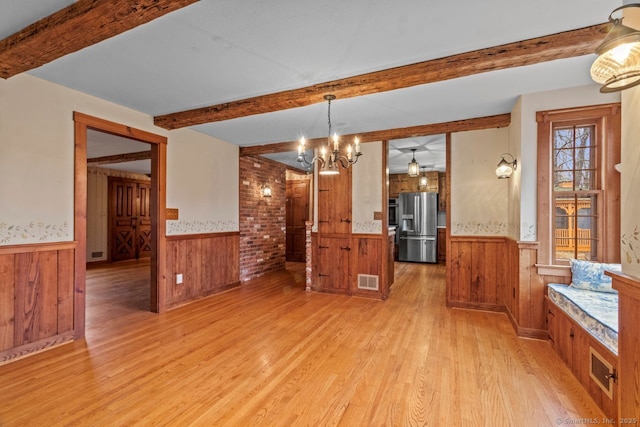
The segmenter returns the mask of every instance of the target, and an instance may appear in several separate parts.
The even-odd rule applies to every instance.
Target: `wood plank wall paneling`
[[[606,272],[612,279],[612,285],[619,293],[619,320],[618,343],[618,366],[619,370],[618,381],[618,392],[620,397],[619,412],[619,417],[628,419],[635,418],[635,425],[640,425],[640,368],[639,357],[640,351],[640,330],[637,326],[640,321],[640,311],[636,310],[640,302],[640,279],[622,273]]]
[[[239,285],[239,255],[240,235],[237,231],[232,233],[218,233],[191,235],[167,236],[167,280],[166,301],[167,307],[175,307],[189,301],[234,287]],[[176,274],[183,274],[183,284],[176,284]]]
[[[352,235],[352,240],[351,245],[352,249],[351,254],[352,277],[351,284],[351,295],[363,296],[384,299],[386,294],[388,297],[388,283],[386,265],[380,259],[383,244],[387,244],[386,240],[382,240],[384,236],[366,237],[367,236]],[[358,289],[358,274],[375,275],[379,277],[379,291],[366,290]]]
[[[15,327],[16,331],[15,340],[16,347],[57,334],[57,254],[54,250],[46,252],[40,252],[17,254],[15,262],[16,283],[15,292]]]
[[[524,337],[543,339],[548,339],[547,310],[545,299],[547,286],[550,283],[570,283],[570,276],[539,274],[537,266],[539,246],[537,242],[520,242],[504,237],[452,236],[450,240],[449,275],[447,290],[447,306],[498,311],[506,311],[518,335]]]
[[[498,311],[506,311],[503,298],[509,277],[509,265],[506,261],[508,251],[507,238],[501,237],[451,236],[451,249],[449,258],[451,267],[451,280],[448,288],[447,303],[450,306]]]
[[[14,332],[15,334],[14,320],[15,306],[14,302],[15,290],[14,255],[8,254],[4,255],[0,255],[0,351],[12,348],[14,345]]]
[[[65,242],[58,244],[51,244],[8,246],[0,248],[0,363],[68,341],[73,338],[74,322],[74,266],[75,242]]]

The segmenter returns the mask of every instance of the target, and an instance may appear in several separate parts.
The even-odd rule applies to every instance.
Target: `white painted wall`
[[[507,236],[508,232],[508,203],[507,199],[509,180],[501,180],[496,177],[495,170],[501,154],[507,151],[509,140],[509,130],[505,128],[454,133],[451,137],[451,169],[450,173],[451,185],[450,205],[451,215],[451,235]]]
[[[363,154],[356,165],[352,166],[352,233],[357,234],[382,234],[382,220],[374,220],[374,212],[381,212],[383,199],[382,190],[382,182],[383,172],[382,168],[383,158],[383,146],[382,142],[368,142],[361,145],[361,150]]]
[[[177,227],[168,223],[166,228],[175,234],[221,229],[238,232],[239,198],[238,167],[239,147],[189,130],[166,131],[153,125],[153,117],[25,74],[0,81],[0,245],[69,241],[73,240],[74,198],[74,137],[73,110],[168,137],[167,200],[169,207],[179,208],[181,217],[186,222]],[[205,196],[199,199],[191,198],[195,193]]]
[[[522,106],[522,98],[519,97],[511,113],[512,120],[508,130],[509,135],[508,140],[507,152],[511,154],[518,162],[517,167],[512,176],[508,181],[508,192],[507,196],[508,206],[508,236],[512,239],[517,241],[521,240],[521,235],[527,236],[527,233],[523,233],[521,227],[521,190],[522,172],[524,165],[521,149],[520,139],[522,134],[522,116],[521,112]]]
[[[640,121],[637,117],[640,113],[640,88],[633,88],[622,92],[622,139],[621,156],[622,162],[621,185],[621,259],[624,273],[640,278],[640,149]]]
[[[179,221],[167,221],[167,235],[190,234],[217,232],[239,231],[239,147],[194,131],[179,129],[169,133],[170,140],[167,151],[167,208],[179,208]]]

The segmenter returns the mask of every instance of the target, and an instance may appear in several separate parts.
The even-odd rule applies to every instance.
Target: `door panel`
[[[149,208],[150,196],[150,183],[118,178],[109,177],[109,238],[110,258],[111,262],[135,259],[142,257],[149,257],[151,253],[151,220]]]
[[[151,188],[150,183],[138,183],[139,198],[138,205],[138,223],[136,228],[137,230],[137,258],[146,258],[151,256],[151,217],[149,208],[150,204],[150,198]]]
[[[306,246],[305,223],[308,219],[309,205],[309,180],[294,180],[286,182],[286,260],[289,261],[301,262],[305,261]]]

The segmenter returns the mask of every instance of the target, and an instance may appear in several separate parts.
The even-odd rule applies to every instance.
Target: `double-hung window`
[[[613,169],[620,157],[620,106],[616,104],[578,109],[539,112],[537,116],[538,124],[538,230],[540,245],[539,262],[543,264],[566,264],[572,259],[612,262],[619,262],[620,213],[619,208],[620,186],[620,174]]]

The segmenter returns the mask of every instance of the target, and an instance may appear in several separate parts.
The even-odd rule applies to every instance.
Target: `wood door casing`
[[[151,186],[149,182],[133,180],[123,178],[109,177],[109,238],[110,258],[111,262],[142,258],[151,256],[151,218],[149,207]]]
[[[291,180],[286,182],[286,261],[305,262],[306,245],[305,236],[305,223],[308,219],[309,213],[309,180]]]

